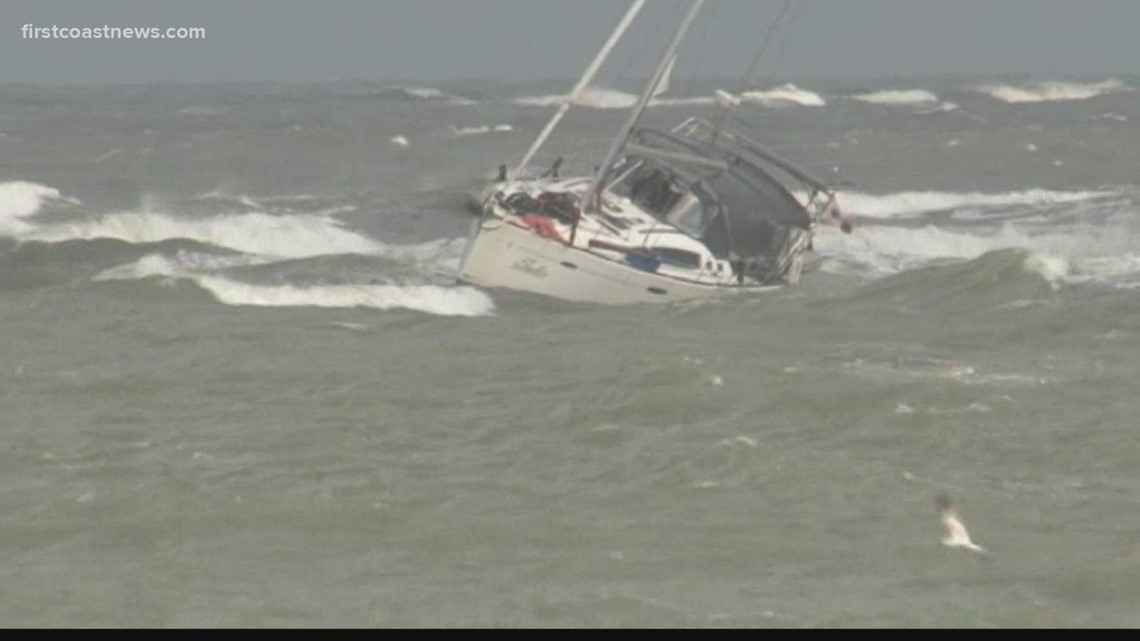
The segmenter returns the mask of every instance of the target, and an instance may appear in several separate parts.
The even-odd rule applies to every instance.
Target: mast
[[[674,56],[691,24],[700,10],[705,0],[694,0],[668,47],[629,118],[622,128],[595,175],[585,198],[584,209],[595,209],[603,182],[624,147],[665,74],[672,66]]]
[[[624,16],[602,47],[572,90],[567,99],[552,117],[528,150],[514,172],[516,176],[522,172],[572,105],[589,84],[624,33],[629,27],[647,0],[634,0]]]

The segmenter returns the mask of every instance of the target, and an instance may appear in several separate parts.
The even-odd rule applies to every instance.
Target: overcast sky
[[[0,83],[103,83],[247,81],[325,81],[337,78],[438,81],[465,78],[491,78],[522,81],[577,76],[628,6],[628,0],[0,0]],[[1140,63],[1140,0],[793,0],[792,14],[765,57],[766,72],[786,77],[858,78],[934,74],[1028,74],[1042,78],[1135,73]],[[701,20],[693,27],[677,68],[677,74],[741,76],[784,0],[709,0]],[[644,75],[667,39],[666,27],[674,23],[682,0],[653,0],[616,57],[609,74]],[[27,23],[40,27],[205,27],[205,40],[34,40],[22,38],[21,27]]]

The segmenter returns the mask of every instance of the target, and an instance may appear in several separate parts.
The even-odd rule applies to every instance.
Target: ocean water
[[[420,86],[357,82],[297,85],[0,86],[0,560],[0,623],[16,627],[1135,627],[1140,625],[1140,113],[1136,78],[922,78],[853,83],[798,80],[750,89],[737,112],[775,149],[845,183],[839,201],[856,226],[850,237],[825,226],[816,243],[820,266],[795,286],[760,297],[662,306],[606,308],[454,284],[471,218],[464,205],[468,190],[523,153],[569,83]],[[557,132],[543,162],[565,155],[565,174],[592,168],[633,100],[627,91],[598,88]],[[716,117],[711,81],[656,101],[648,123],[669,126],[692,114]],[[949,491],[985,556],[943,547],[934,496]]]

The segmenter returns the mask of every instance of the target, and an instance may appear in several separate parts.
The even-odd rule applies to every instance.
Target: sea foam
[[[309,286],[249,284],[218,276],[198,276],[192,280],[213,295],[218,301],[228,305],[274,307],[288,307],[309,306],[331,308],[346,308],[363,307],[384,310],[399,308],[446,316],[481,316],[493,313],[495,304],[485,292],[469,287],[447,287],[436,285],[327,285]]]
[[[925,213],[971,207],[977,208],[1023,206],[1041,206],[1079,202],[1115,195],[1110,191],[1060,191],[1035,188],[1031,189],[995,193],[927,191],[909,191],[880,195],[875,195],[857,192],[841,192],[838,199],[843,211],[848,214],[873,218],[894,218],[920,215]]]
[[[1024,85],[1010,85],[1004,84],[977,86],[976,91],[990,96],[1000,101],[1013,104],[1084,100],[1110,93],[1123,91],[1128,88],[1119,80],[1112,79],[1095,83],[1084,83],[1048,81]]]
[[[202,218],[184,218],[161,213],[143,212],[120,212],[74,221],[47,224],[26,230],[19,235],[19,239],[46,242],[63,242],[73,240],[116,239],[135,244],[146,244],[178,239],[188,240],[245,253],[282,258],[299,258],[335,254],[375,254],[384,249],[385,245],[359,233],[346,229],[336,220],[328,216],[305,215],[276,215],[254,212],[231,215],[218,215]]]
[[[739,97],[742,102],[758,104],[762,106],[774,108],[803,106],[812,107],[821,107],[826,106],[826,101],[817,93],[800,88],[793,84],[789,83],[769,90],[744,92]]]
[[[874,104],[896,106],[927,105],[939,102],[940,98],[935,94],[929,91],[920,89],[901,89],[899,90],[883,90],[853,95],[849,98],[859,101]]]

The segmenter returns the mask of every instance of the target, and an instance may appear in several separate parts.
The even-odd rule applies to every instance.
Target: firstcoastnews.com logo
[[[205,27],[172,27],[168,28],[152,27],[114,27],[106,25],[99,27],[60,27],[56,25],[40,27],[30,24],[26,24],[21,27],[21,34],[24,39],[205,39]]]

